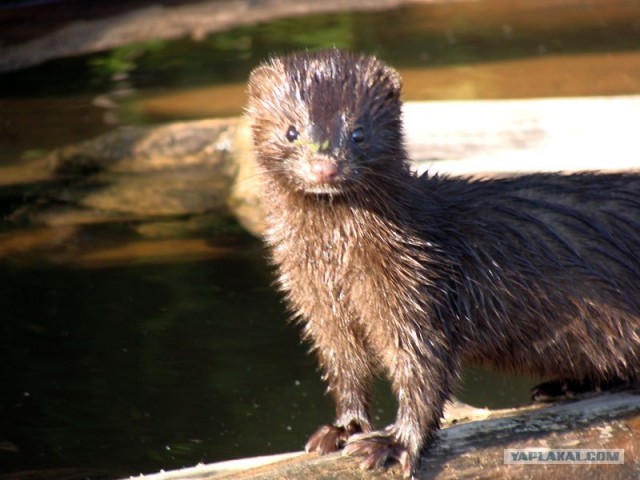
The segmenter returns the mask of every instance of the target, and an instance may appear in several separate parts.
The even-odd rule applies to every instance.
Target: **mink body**
[[[419,177],[410,171],[403,143],[400,94],[401,80],[396,71],[375,59],[334,49],[315,53],[302,53],[272,60],[254,70],[249,81],[249,115],[257,161],[262,171],[263,195],[268,227],[266,238],[279,273],[279,283],[314,350],[337,408],[334,423],[320,428],[307,442],[307,450],[324,453],[343,448],[349,454],[362,455],[364,467],[375,468],[397,460],[408,477],[415,468],[420,454],[437,431],[445,402],[451,395],[463,364],[485,364],[506,371],[580,382],[637,379],[640,361],[640,174],[534,174],[505,179],[480,180],[425,174]],[[375,431],[369,413],[369,389],[374,374],[386,374],[399,403],[395,424]]]

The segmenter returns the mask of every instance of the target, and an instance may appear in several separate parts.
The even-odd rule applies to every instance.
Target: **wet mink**
[[[376,468],[397,460],[408,477],[415,469],[419,455],[437,431],[443,409],[464,364],[486,364],[508,371],[579,382],[636,379],[640,362],[640,174],[536,174],[504,179],[476,180],[411,172],[403,142],[400,93],[402,82],[397,72],[374,58],[333,49],[316,53],[301,53],[269,61],[252,72],[249,83],[249,116],[257,161],[261,169],[268,228],[266,237],[279,272],[279,283],[317,355],[337,411],[334,424],[321,427],[308,441],[306,450],[327,453],[344,447],[345,453],[363,456],[363,467]],[[379,371],[388,376],[399,405],[395,424],[374,431],[369,412],[369,391],[372,378]]]

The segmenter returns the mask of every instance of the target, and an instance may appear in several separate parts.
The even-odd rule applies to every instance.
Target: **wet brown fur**
[[[334,425],[322,427],[310,440],[306,448],[324,453],[339,448],[347,441],[346,452],[365,456],[364,466],[380,467],[392,459],[400,462],[408,476],[422,450],[437,429],[445,401],[450,397],[462,364],[488,364],[505,371],[581,380],[634,379],[640,364],[640,176],[632,174],[535,174],[506,179],[474,180],[427,174],[419,177],[410,171],[403,144],[400,105],[400,79],[397,73],[374,58],[333,50],[274,59],[254,71],[249,82],[249,108],[257,160],[263,171],[263,198],[269,228],[266,237],[279,270],[279,282],[316,353],[338,413]],[[388,375],[399,404],[396,423],[375,433],[368,412],[370,382],[378,371]],[[308,165],[320,157],[340,166],[337,180],[320,192],[308,182]],[[301,136],[293,143],[284,137],[289,126],[296,126]],[[349,134],[356,128],[363,128],[365,140],[356,144]]]

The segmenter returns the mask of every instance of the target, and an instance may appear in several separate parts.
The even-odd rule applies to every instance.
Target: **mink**
[[[438,429],[446,400],[450,398],[464,365],[488,365],[504,371],[574,382],[602,382],[637,379],[640,360],[640,175],[631,173],[535,173],[507,178],[477,179],[426,173],[419,176],[411,170],[403,139],[400,75],[375,57],[334,49],[312,53],[304,52],[268,60],[251,73],[248,86],[249,100],[247,110],[260,177],[267,227],[265,237],[278,273],[278,283],[316,356],[336,408],[336,419],[312,435],[305,449],[321,453],[339,450],[361,457],[364,468],[379,468],[398,461],[406,478],[415,473],[421,452],[427,449]],[[395,423],[376,431],[369,412],[371,380],[378,374],[386,375],[399,404]]]

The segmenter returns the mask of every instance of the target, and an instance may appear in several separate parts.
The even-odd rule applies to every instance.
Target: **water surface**
[[[333,412],[313,360],[300,340],[297,326],[287,323],[288,314],[272,285],[273,277],[260,242],[241,236],[234,240],[242,247],[228,252],[223,257],[194,261],[183,257],[137,260],[133,258],[120,264],[59,265],[6,262],[0,268],[3,310],[0,341],[0,378],[4,379],[0,397],[0,464],[5,471],[69,469],[81,476],[112,478],[240,457],[301,449],[307,436],[319,425],[330,420]],[[461,392],[462,399],[481,406],[502,406],[525,402],[530,381],[512,381],[474,369]],[[373,415],[382,426],[392,420],[395,406],[385,384],[380,383]]]

